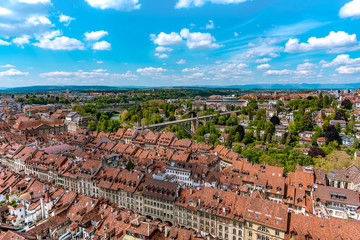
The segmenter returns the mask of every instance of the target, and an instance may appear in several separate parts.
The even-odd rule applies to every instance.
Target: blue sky
[[[1,0],[0,5],[0,79],[1,87],[9,87],[39,85],[101,85],[124,86],[166,86],[221,85],[307,83],[351,83],[360,81],[360,7],[360,0],[194,0]]]

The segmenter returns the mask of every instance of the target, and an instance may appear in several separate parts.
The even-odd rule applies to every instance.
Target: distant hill
[[[152,87],[146,86],[79,86],[75,85],[61,86],[29,86],[25,87],[5,88],[0,88],[0,93],[27,93],[50,92],[59,92],[66,91],[67,88],[70,91],[101,91],[133,89],[166,88],[186,88],[209,89],[260,89],[264,90],[269,89],[273,90],[280,89],[290,89],[294,90],[299,89],[299,90],[312,89],[356,89],[360,87],[360,83],[350,83],[348,84],[258,84],[240,85],[218,86],[209,85],[185,86],[175,86],[171,87],[167,86]]]
[[[69,88],[69,91],[88,91],[109,90],[115,90],[119,88],[115,86],[114,87],[110,86],[76,86],[70,85],[72,86],[34,86],[22,87],[8,88],[4,88],[0,89],[0,92],[7,93],[26,93],[47,92],[58,92],[65,91]]]

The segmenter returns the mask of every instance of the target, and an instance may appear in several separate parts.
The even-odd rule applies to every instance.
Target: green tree
[[[356,149],[360,148],[360,144],[358,139],[356,138],[354,139],[353,148]]]
[[[128,160],[128,161],[125,168],[130,171],[130,170],[134,169],[135,165],[131,160]]]
[[[297,129],[296,125],[294,121],[291,121],[289,124],[288,128],[290,133],[293,135],[296,135],[297,133]]]
[[[253,136],[253,131],[249,131],[249,132],[245,134],[243,139],[243,143],[247,145],[248,144],[250,144],[254,142],[255,140]]]
[[[130,116],[129,111],[128,110],[124,110],[121,115],[121,119],[124,123]]]
[[[88,125],[89,129],[92,131],[96,131],[97,127],[97,125],[95,121],[90,121]]]
[[[312,131],[313,129],[313,125],[312,116],[311,112],[306,112],[302,118],[301,123],[302,121],[302,130],[308,131]]]

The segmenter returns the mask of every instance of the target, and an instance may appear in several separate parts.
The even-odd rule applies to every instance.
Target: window
[[[279,234],[279,230],[276,230],[275,233],[276,237],[277,236],[281,235]]]
[[[251,222],[249,222],[249,228],[253,228],[251,227],[253,226]]]
[[[249,234],[249,237],[252,237],[252,232],[250,230],[248,234]]]

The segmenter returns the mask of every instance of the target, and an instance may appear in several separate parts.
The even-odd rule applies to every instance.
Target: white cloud
[[[180,64],[185,64],[186,62],[186,60],[182,59],[181,59],[177,62],[175,63]]]
[[[11,43],[0,39],[0,46],[3,46],[1,45],[6,46],[11,45]]]
[[[285,69],[283,70],[269,70],[264,73],[267,75],[287,75],[292,74],[295,72],[292,70]]]
[[[23,76],[28,75],[28,72],[22,72],[16,69],[12,68],[11,69],[4,71],[0,72],[0,77],[8,77]]]
[[[18,0],[18,2],[30,4],[49,4],[52,2],[49,0]]]
[[[273,59],[269,58],[263,58],[261,59],[256,59],[256,61],[254,62],[259,63],[265,63]]]
[[[108,70],[100,69],[96,69],[89,72],[79,70],[76,72],[72,72],[58,71],[43,73],[40,74],[40,77],[47,78],[99,78],[108,77],[110,74],[106,71]]]
[[[137,72],[140,74],[144,76],[161,76],[162,73],[167,71],[167,69],[161,68],[147,67],[145,68],[141,68],[137,69]]]
[[[172,48],[159,46],[158,48],[157,46],[155,50],[158,52],[170,52],[174,50]]]
[[[92,49],[97,50],[111,50],[111,44],[109,42],[103,41],[99,41],[101,42],[97,42],[93,44]]]
[[[279,76],[284,75],[291,75],[304,76],[314,74],[314,71],[310,70],[293,70],[285,69],[283,70],[268,70],[263,74],[266,75],[275,75]]]
[[[337,67],[336,71],[341,74],[352,74],[360,72],[360,67],[358,66],[342,66],[338,68]]]
[[[166,54],[154,53],[156,54],[154,55],[160,59],[168,58],[168,55]]]
[[[193,67],[195,68],[186,68],[182,69],[182,72],[190,72],[199,71],[199,68],[197,67]]]
[[[205,29],[214,29],[215,25],[214,27],[214,22],[211,20],[210,19],[208,24],[206,24]]]
[[[347,3],[341,8],[339,12],[339,16],[342,18],[351,17],[360,17],[360,0],[353,0]]]
[[[189,49],[203,49],[218,48],[222,46],[214,42],[217,40],[209,33],[193,32],[192,33],[187,29],[185,28],[181,30],[180,35],[181,37],[186,39],[187,41],[186,43]]]
[[[52,25],[51,21],[45,16],[43,15],[39,15],[37,16],[33,16],[29,17],[26,19],[26,23],[25,24],[36,26],[41,25]]]
[[[102,61],[96,61],[96,63],[101,64],[105,63]]]
[[[139,0],[84,0],[92,7],[102,9],[102,10],[107,9],[113,9],[118,10],[129,11],[133,10],[140,9],[141,5],[140,3],[139,5]]]
[[[46,49],[57,50],[84,50],[84,47],[82,42],[76,39],[71,38],[64,36],[60,36],[62,37],[57,37],[52,40],[45,38],[41,39],[38,43],[34,43],[35,46]]]
[[[116,78],[125,79],[134,81],[138,80],[138,76],[137,75],[132,73],[131,71],[127,71],[126,73],[120,74],[113,74],[113,77]]]
[[[12,39],[12,42],[18,46],[24,47],[23,46],[23,45],[28,44],[30,43],[29,38],[29,36],[22,36],[24,37],[19,37]]]
[[[54,31],[46,32],[41,34],[41,35],[36,34],[35,37],[37,40],[46,39],[52,39],[56,37],[61,35],[61,34],[60,30],[56,30]]]
[[[222,5],[229,4],[236,4],[241,3],[247,1],[245,0],[178,0],[178,1],[176,4],[175,8],[185,8],[196,7],[200,7],[207,3],[218,4],[224,4]]]
[[[353,34],[349,35],[348,33],[341,31],[336,32],[332,31],[331,31],[328,36],[321,38],[311,37],[308,39],[306,43],[299,43],[299,39],[289,39],[288,41],[285,45],[285,52],[304,52],[319,49],[328,49],[344,47],[351,46],[357,44],[356,34]]]
[[[0,16],[3,15],[9,15],[13,13],[11,10],[6,8],[0,7]]]
[[[260,70],[267,69],[271,67],[271,65],[267,63],[266,64],[262,64],[257,66],[257,69]]]
[[[107,35],[108,35],[108,32],[106,31],[100,30],[102,31],[97,31],[87,32],[83,35],[85,35],[85,39],[88,41],[97,41]]]
[[[322,67],[326,67],[325,68],[329,67],[333,67],[341,65],[345,65],[360,64],[360,58],[351,59],[348,54],[343,54],[339,55],[329,63],[325,61],[321,61]]]
[[[240,35],[236,32],[234,32],[234,37],[238,37]]]
[[[1,65],[0,67],[3,68],[15,68],[15,66],[10,64],[5,64],[7,65]]]
[[[239,63],[236,67],[239,69],[243,69],[247,67],[248,67],[248,65],[243,63]]]
[[[305,70],[307,70],[312,69],[316,67],[316,65],[308,62],[304,62],[306,63],[300,64],[298,65],[297,68],[298,71]]]
[[[59,22],[65,23],[63,24],[66,26],[68,26],[71,22],[71,21],[75,20],[75,18],[62,14],[60,15],[59,16]]]
[[[151,40],[156,44],[162,46],[169,45],[173,45],[181,43],[182,39],[178,33],[172,32],[169,34],[167,34],[163,32],[162,32],[156,36],[155,34],[151,34],[150,37]]]

